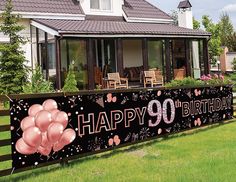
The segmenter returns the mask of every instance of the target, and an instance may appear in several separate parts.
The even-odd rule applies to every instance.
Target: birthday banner
[[[24,167],[33,166],[50,161],[71,157],[71,156],[99,151],[103,149],[111,149],[116,146],[124,144],[132,144],[132,142],[141,141],[146,139],[176,132],[226,120],[231,119],[233,114],[232,104],[233,99],[231,86],[223,86],[221,87],[213,87],[182,89],[150,90],[139,90],[124,92],[114,92],[110,91],[97,93],[66,96],[47,98],[31,98],[12,101],[10,110],[11,122],[12,156],[13,161],[12,166],[16,169]]]

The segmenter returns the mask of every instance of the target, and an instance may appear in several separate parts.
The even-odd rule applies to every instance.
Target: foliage
[[[0,93],[9,94],[17,93],[21,93],[22,91],[22,86],[27,80],[27,74],[28,70],[24,63],[26,62],[24,55],[24,51],[21,50],[21,45],[25,43],[24,39],[18,33],[24,29],[24,27],[20,25],[18,25],[19,19],[20,18],[18,15],[12,14],[13,8],[11,0],[7,0],[7,1],[4,12],[2,14],[2,20],[3,24],[0,27],[0,32],[3,32],[2,33],[10,38],[10,43],[1,44],[0,47],[0,53],[1,51],[0,58]]]
[[[205,84],[202,82],[202,81],[194,79],[195,78],[189,77],[187,77],[181,80],[173,80],[165,85],[167,87],[174,87],[189,86],[197,86]]]
[[[173,21],[174,25],[178,25],[178,12],[175,10],[171,10],[171,13],[169,14],[172,18],[174,22]]]
[[[235,57],[232,62],[232,70],[235,71],[236,71],[236,57]]]
[[[228,14],[226,13],[222,13],[224,14],[221,14],[219,23],[218,23],[220,28],[220,32],[221,44],[222,46],[226,46],[226,47],[230,48],[230,51],[233,51],[231,50],[230,46],[231,48],[231,43],[232,43],[228,37],[230,37],[234,32],[233,24],[232,23]]]
[[[234,33],[230,35],[227,37],[228,47],[230,51],[236,51],[236,32],[234,32]]]
[[[64,93],[65,92],[76,92],[80,89],[77,88],[77,83],[74,71],[74,67],[73,64],[70,64],[68,73],[66,78],[65,83],[62,89]]]
[[[216,56],[217,57],[218,55],[219,57],[222,52],[223,51],[221,47],[220,29],[220,28],[219,24],[215,24],[211,21],[213,20],[208,17],[210,16],[204,15],[202,18],[202,23],[206,31],[211,33],[212,35],[208,45],[209,49],[209,57],[211,64],[216,64],[217,60]]]
[[[192,87],[196,86],[213,85],[217,85],[232,84],[232,81],[228,78],[227,78],[222,75],[218,75],[216,74],[212,75],[208,74],[207,76],[205,75],[201,76],[200,80],[192,78],[193,77],[187,77],[181,80],[173,80],[165,85],[167,87],[178,87],[187,86]]]
[[[193,29],[199,30],[200,28],[200,22],[198,21],[193,17]]]
[[[24,85],[23,88],[23,92],[26,93],[45,93],[54,92],[53,87],[51,82],[44,79],[43,76],[42,72],[40,68],[40,66],[36,66],[35,70],[33,70],[30,82]]]

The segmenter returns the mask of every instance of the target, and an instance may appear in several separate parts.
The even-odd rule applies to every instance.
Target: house
[[[22,16],[21,24],[25,25],[26,29],[21,34],[28,39],[27,44],[22,47],[26,53],[26,58],[32,67],[36,63],[41,65],[45,78],[49,79],[55,83],[55,87],[60,89],[63,85],[69,64],[73,62],[79,89],[94,89],[96,85],[101,83],[107,72],[119,72],[121,76],[127,76],[130,82],[134,81],[139,82],[141,71],[151,69],[157,69],[161,70],[164,81],[169,81],[173,79],[180,73],[184,76],[191,76],[198,78],[203,74],[209,73],[208,50],[208,41],[210,37],[210,33],[200,30],[192,30],[192,15],[191,4],[188,0],[180,2],[178,7],[179,11],[179,26],[174,25],[171,17],[163,11],[144,0],[40,0],[36,1],[32,0],[12,0],[14,8],[14,12]],[[0,35],[0,43],[10,41],[4,35]],[[6,0],[0,0],[0,10],[3,11]]]
[[[217,63],[219,63],[215,65],[211,65],[211,71],[214,72],[231,73],[234,71],[233,68],[233,62],[235,58],[236,60],[236,52],[230,52],[227,47],[222,47],[223,51],[219,57],[218,56],[218,60]]]

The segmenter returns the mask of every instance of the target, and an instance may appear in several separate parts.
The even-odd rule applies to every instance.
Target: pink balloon
[[[51,141],[50,143],[47,136],[47,132],[43,132],[45,133],[42,133],[42,139],[41,146],[44,147],[52,146]]]
[[[63,133],[59,141],[59,143],[62,143],[63,145],[67,145],[73,142],[76,137],[76,134],[74,130],[72,129],[66,129]]]
[[[37,148],[32,147],[28,145],[24,142],[23,138],[20,138],[16,143],[15,147],[18,152],[24,155],[28,155],[33,154],[37,151]]]
[[[55,110],[51,110],[50,112],[52,116],[52,120],[55,121],[56,117],[56,116],[59,111],[58,109],[53,109]]]
[[[52,147],[53,146],[45,147],[39,146],[38,148],[38,152],[42,155],[47,156],[51,153]]]
[[[44,101],[43,106],[44,110],[50,111],[58,108],[57,102],[56,101],[52,99],[47,99],[49,100]]]
[[[111,137],[108,141],[108,145],[111,146],[112,146],[114,141],[113,140]]]
[[[35,104],[33,105],[29,108],[28,113],[29,116],[34,116],[32,117],[36,116],[36,115],[38,112],[43,110],[43,106],[42,106],[39,104]]]
[[[67,113],[66,113],[62,111],[58,112],[56,116],[55,117],[54,123],[55,122],[62,124],[64,128],[65,129],[68,124],[68,117]]]
[[[61,143],[58,142],[54,144],[53,147],[53,151],[55,152],[59,151],[64,148],[64,145]]]
[[[22,130],[23,131],[24,131],[28,128],[34,126],[35,126],[35,118],[31,116],[27,116],[29,117],[26,117],[22,120],[20,125]]]
[[[40,111],[36,116],[35,121],[36,126],[43,132],[44,132],[49,128],[47,127],[51,124],[52,120],[52,117],[50,112],[44,110]]]
[[[64,128],[62,124],[58,123],[52,123],[48,128],[47,133],[47,137],[49,141],[50,142],[54,144],[55,143],[60,139],[63,133]]]
[[[42,135],[40,129],[34,126],[32,127],[30,127],[26,129],[23,133],[23,137],[22,137],[25,143],[31,147],[37,148],[41,143],[42,139]]]

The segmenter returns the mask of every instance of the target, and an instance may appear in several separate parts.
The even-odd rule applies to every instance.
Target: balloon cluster
[[[56,101],[51,99],[47,99],[42,105],[38,104],[35,104],[30,107],[28,111],[28,116],[23,119],[20,126],[23,132],[22,138],[17,141],[15,146],[17,151],[22,154],[27,155],[33,154],[37,152],[45,156],[48,156],[52,150],[55,152],[59,151],[67,145],[74,141],[76,137],[76,132],[72,129],[65,129],[68,124],[68,117],[67,113],[58,110],[58,106]]]

